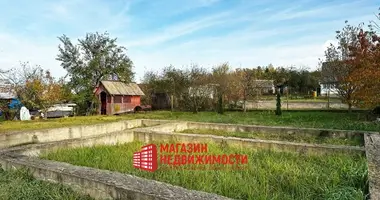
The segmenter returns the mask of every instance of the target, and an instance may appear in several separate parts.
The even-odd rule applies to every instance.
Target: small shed
[[[111,115],[124,113],[138,111],[142,110],[141,105],[141,96],[145,95],[138,85],[135,83],[125,83],[118,81],[101,81],[95,89],[95,94],[98,98],[100,103],[98,113],[102,115]]]

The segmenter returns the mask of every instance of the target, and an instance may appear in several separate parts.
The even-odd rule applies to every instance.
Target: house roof
[[[336,61],[337,62],[323,62],[322,64],[321,73],[322,77],[320,79],[320,84],[333,84],[338,82],[337,79],[337,74],[339,74],[339,70],[336,69],[339,67],[340,63]]]
[[[136,95],[140,96],[145,95],[138,85],[135,83],[128,83],[128,84],[118,81],[101,81],[101,83],[110,95]]]
[[[0,99],[10,99],[17,98],[17,94],[16,96],[14,89],[13,91],[12,86],[10,83],[10,82],[5,79],[0,79]]]

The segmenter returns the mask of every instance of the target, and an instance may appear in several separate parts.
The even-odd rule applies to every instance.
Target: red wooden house
[[[98,113],[104,115],[108,115],[119,114],[128,112],[139,111],[141,110],[141,98],[144,94],[136,83],[128,83],[128,84],[118,81],[101,81],[95,90],[95,93],[98,98],[100,102]]]

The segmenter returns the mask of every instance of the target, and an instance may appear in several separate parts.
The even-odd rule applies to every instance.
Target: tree
[[[194,64],[189,72],[188,81],[189,79],[189,86],[187,95],[186,95],[190,104],[191,109],[194,113],[198,113],[199,109],[200,108],[210,99],[210,95],[214,92],[213,87],[213,86],[208,84],[210,81],[210,77],[206,69],[202,68]]]
[[[30,108],[34,108],[41,109],[44,113],[47,118],[47,111],[49,107],[56,103],[59,103],[63,98],[62,93],[63,95],[61,83],[54,80],[49,71],[45,71],[41,70],[39,76],[33,78],[26,81],[25,85],[19,87],[18,90],[19,97],[24,105]]]
[[[154,92],[167,93],[173,97],[172,101],[175,108],[186,109],[184,104],[178,104],[178,100],[181,99],[182,94],[187,93],[189,86],[189,71],[176,69],[172,66],[168,66],[163,69],[161,73],[158,73],[153,71],[149,71],[145,73],[143,81],[144,84],[148,84],[146,90],[150,93]]]
[[[237,104],[237,103],[241,98],[242,94],[241,87],[241,82],[239,74],[237,71],[231,71],[228,75],[228,77],[226,81],[228,81],[226,96],[228,102],[233,102],[233,104],[230,104],[230,108],[236,108]]]
[[[356,69],[357,65],[356,65],[351,62],[346,62],[349,60],[352,53],[352,48],[359,46],[359,41],[357,36],[361,28],[361,24],[357,27],[347,24],[346,20],[346,25],[341,31],[337,31],[336,39],[338,40],[338,46],[330,45],[325,52],[326,59],[322,67],[322,74],[324,81],[332,86],[337,89],[338,94],[341,98],[343,102],[347,103],[349,112],[352,110],[352,106],[358,103],[358,99],[356,93],[359,87],[358,82],[353,81],[353,78],[358,75]]]
[[[276,109],[275,114],[279,116],[283,115],[282,114],[281,105],[281,96],[279,90],[276,95]]]
[[[371,22],[368,32],[361,28],[357,36],[359,44],[354,46],[349,46],[351,52],[348,59],[346,61],[347,65],[355,66],[355,76],[352,77],[352,82],[359,86],[355,94],[355,98],[359,100],[357,104],[358,107],[369,108],[373,108],[380,105],[380,39],[376,32],[379,31],[379,27],[375,22]],[[380,21],[380,14],[377,16]]]
[[[27,62],[23,62],[25,63],[21,63],[21,69],[11,69],[7,75],[7,79],[11,81],[13,85],[13,89],[23,105],[29,109],[42,109],[46,116],[47,109],[54,104],[62,101],[69,96],[68,93],[64,93],[62,86],[63,84],[62,80],[57,81],[53,78],[48,70],[44,71],[39,65],[32,66]]]
[[[228,79],[230,78],[229,74],[230,68],[228,63],[227,62],[213,68],[213,71],[212,76],[215,84],[217,84],[216,88],[217,88],[218,103],[217,104],[217,111],[219,114],[223,114],[224,110],[224,97],[227,93],[231,93],[232,91],[228,90],[233,88],[229,87],[230,82]]]
[[[236,72],[238,74],[240,82],[239,87],[240,93],[242,94],[243,100],[243,109],[245,113],[246,111],[246,104],[248,97],[252,96],[254,86],[256,78],[254,71],[254,70],[246,68],[242,69],[237,69]]]
[[[125,47],[116,45],[117,38],[111,38],[107,32],[101,34],[97,32],[95,33],[87,33],[85,39],[79,39],[77,44],[73,44],[69,38],[65,35],[58,37],[61,43],[59,46],[59,53],[56,60],[61,61],[61,66],[66,69],[70,77],[70,81],[69,83],[72,88],[77,94],[81,94],[85,101],[91,103],[86,113],[88,115],[93,107],[95,102],[93,90],[99,83],[101,80],[108,79],[113,79],[128,83],[132,81],[134,74],[132,71],[133,64],[125,52],[126,51]]]

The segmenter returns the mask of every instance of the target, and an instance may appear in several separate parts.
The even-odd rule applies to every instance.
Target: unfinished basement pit
[[[63,139],[58,141],[50,141],[8,148],[1,152],[0,163],[4,169],[27,168],[38,179],[54,182],[58,182],[71,187],[76,191],[87,194],[96,199],[216,199],[364,199],[368,194],[368,169],[363,144],[355,140],[360,133],[330,132],[323,136],[338,140],[353,139],[352,143],[315,142],[315,138],[308,138],[304,136],[318,135],[321,130],[307,130],[266,127],[259,129],[255,126],[217,124],[142,120],[135,127],[123,125],[124,129],[103,133]],[[158,153],[157,159],[158,169],[153,173],[133,167],[133,155],[147,144],[156,144]],[[207,152],[194,152],[194,161],[188,156],[189,151],[178,151],[165,150],[165,145],[198,144],[207,145]],[[274,141],[280,132],[292,135],[301,134],[295,138]],[[254,133],[260,136],[265,133],[264,138],[249,138],[238,134]],[[226,155],[229,160],[236,159],[232,163],[217,155]],[[218,131],[212,134],[200,131]],[[237,155],[245,156],[238,159]],[[226,135],[234,132],[236,135]],[[309,144],[305,143],[309,139]]]
[[[207,143],[207,151],[204,155],[247,155],[247,164],[225,166],[221,163],[215,165],[211,160],[206,164],[205,157],[202,162],[195,159],[192,164],[173,167],[175,162],[174,155],[170,161],[164,161],[158,156],[159,169],[153,173],[140,170],[133,167],[133,153],[139,151],[146,143],[136,141],[128,143],[113,145],[99,145],[90,147],[72,148],[61,148],[41,154],[39,158],[68,163],[73,165],[90,167],[113,171],[162,182],[192,190],[207,192],[235,199],[328,199],[340,194],[342,198],[352,197],[359,199],[365,197],[367,165],[365,157],[360,154],[332,154],[327,156],[317,155],[300,155],[296,153],[288,153],[265,150],[250,150],[211,143]],[[183,156],[179,152],[167,152]],[[164,143],[154,142],[159,147]],[[171,141],[175,145],[181,141]],[[215,170],[215,166],[221,167]],[[159,154],[164,154],[165,152],[159,152]]]

